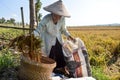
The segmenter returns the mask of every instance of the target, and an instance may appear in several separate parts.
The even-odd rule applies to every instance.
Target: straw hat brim
[[[70,17],[70,15],[64,5],[62,1],[58,1],[54,3],[43,8],[45,10],[52,13],[66,17]]]

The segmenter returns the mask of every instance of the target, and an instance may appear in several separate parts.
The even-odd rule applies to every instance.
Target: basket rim
[[[41,58],[44,58],[40,60],[45,60],[46,58],[47,62],[49,60],[49,62],[46,63],[42,61],[41,62],[37,62],[33,60],[31,60],[28,58],[22,55],[21,56],[21,61],[24,61],[25,63],[29,63],[29,64],[38,66],[45,65],[45,66],[52,65],[56,65],[56,63],[53,59],[46,57],[42,56]],[[47,60],[47,59],[48,59],[48,60]]]

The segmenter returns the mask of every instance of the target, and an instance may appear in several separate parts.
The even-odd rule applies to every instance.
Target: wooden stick
[[[22,30],[36,30],[33,28],[21,28],[17,27],[7,26],[0,25],[0,28],[9,28]]]

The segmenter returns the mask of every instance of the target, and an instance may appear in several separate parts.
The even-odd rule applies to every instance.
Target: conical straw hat
[[[55,14],[67,17],[70,17],[70,15],[64,5],[62,1],[60,0],[56,2],[54,2],[54,3],[47,6],[43,8],[45,10],[49,12],[51,12]]]

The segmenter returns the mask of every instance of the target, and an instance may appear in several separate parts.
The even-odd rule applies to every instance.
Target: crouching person
[[[64,54],[66,61],[67,62],[69,66],[68,67],[66,63],[66,72],[67,70],[70,76],[71,74],[71,72],[69,71],[73,71],[74,73],[73,72],[71,77],[87,77],[92,76],[91,70],[89,62],[87,50],[85,46],[83,41],[81,39],[77,38],[76,37],[75,42],[69,40],[65,41],[63,46]],[[75,69],[73,70],[69,70],[71,69]],[[75,68],[70,68],[73,67]]]

